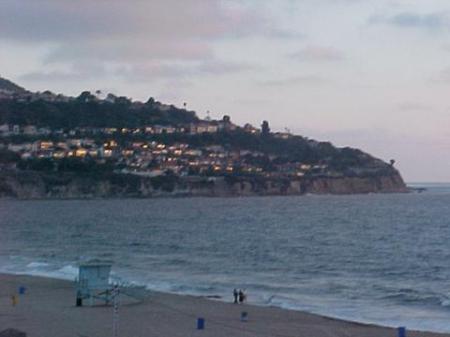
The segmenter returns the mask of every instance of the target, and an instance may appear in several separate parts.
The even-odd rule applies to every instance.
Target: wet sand
[[[369,337],[398,336],[395,329],[349,322],[301,312],[271,307],[265,307],[229,303],[193,296],[176,295],[154,292],[140,292],[138,297],[120,295],[120,301],[118,327],[118,337],[190,337],[194,336],[211,337],[254,337],[258,336],[291,337],[303,336],[308,337]],[[76,307],[75,288],[73,282],[37,277],[0,274],[0,330],[11,328],[22,330],[32,337],[113,337],[113,307],[99,304],[90,307],[85,300],[83,307]],[[419,337],[450,336],[446,334],[408,331],[406,336]],[[205,330],[197,330],[197,320],[200,316],[205,319]],[[248,313],[248,321],[242,322],[240,318],[243,311]],[[26,287],[26,294],[18,295],[18,289],[22,285]],[[15,293],[17,297],[17,304],[13,307],[11,297]]]

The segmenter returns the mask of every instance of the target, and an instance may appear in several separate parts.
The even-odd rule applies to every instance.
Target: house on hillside
[[[237,129],[238,127],[238,126],[231,122],[231,120],[230,116],[226,115],[224,116],[223,116],[222,120],[216,121],[215,123],[217,124],[219,132],[220,131],[233,131]]]
[[[0,135],[4,136],[8,136],[10,133],[10,126],[7,124],[4,124],[0,125]]]
[[[172,134],[176,132],[177,130],[175,127],[171,126],[167,126],[155,125],[153,128],[153,133],[156,134]]]
[[[190,129],[190,134],[195,135],[195,134],[214,133],[218,132],[218,127],[219,126],[214,123],[208,122],[204,122],[200,123],[191,123],[190,126],[189,131]]]
[[[257,134],[260,133],[260,129],[257,128],[248,123],[246,123],[243,128],[245,132],[253,134]]]
[[[36,126],[32,125],[27,125],[23,127],[23,133],[24,135],[33,136],[38,134],[38,132]]]
[[[292,134],[288,132],[276,132],[274,135],[275,138],[284,139],[288,139],[293,136],[292,135]]]

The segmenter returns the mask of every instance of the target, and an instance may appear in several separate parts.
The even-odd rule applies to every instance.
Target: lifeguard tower
[[[88,299],[90,304],[93,305],[96,298],[97,299],[103,301],[107,304],[111,303],[114,287],[108,283],[112,264],[110,263],[101,263],[93,261],[79,265],[79,274],[77,282],[77,295],[76,306],[82,306],[83,299]]]

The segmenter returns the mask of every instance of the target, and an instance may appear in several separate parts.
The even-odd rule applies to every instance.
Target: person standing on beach
[[[243,290],[240,289],[238,293],[239,301],[239,303],[243,303],[245,299],[245,295],[243,291]]]
[[[237,304],[238,302],[238,290],[235,288],[233,291],[234,303]]]

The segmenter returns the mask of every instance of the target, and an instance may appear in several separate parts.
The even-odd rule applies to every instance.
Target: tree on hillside
[[[90,91],[84,91],[75,99],[78,101],[83,103],[95,100],[96,97],[93,95],[92,95]]]
[[[266,136],[270,134],[270,129],[268,121],[264,120],[262,123],[261,128],[261,132],[262,136]]]

